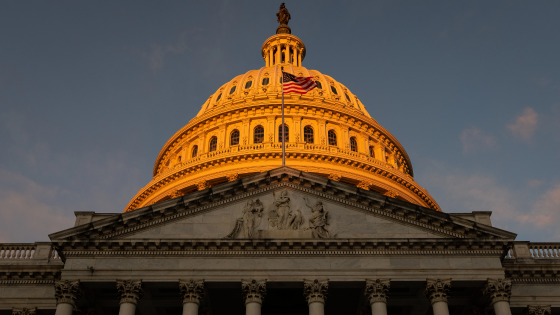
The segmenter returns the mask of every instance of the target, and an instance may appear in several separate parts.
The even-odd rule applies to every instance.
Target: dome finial
[[[287,25],[289,21],[291,18],[290,14],[284,4],[283,2],[280,7],[279,12],[276,14],[278,18],[277,20],[280,24],[276,31],[276,34],[291,34],[291,30],[289,26]]]

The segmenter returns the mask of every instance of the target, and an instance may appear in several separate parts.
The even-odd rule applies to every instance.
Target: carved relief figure
[[[321,201],[319,200],[316,201],[315,205],[310,205],[306,197],[302,198],[305,200],[306,206],[310,208],[312,213],[311,217],[309,219],[309,227],[312,231],[313,238],[330,238],[330,233],[328,229],[327,230],[328,225],[327,221],[328,215],[328,211],[324,207]]]
[[[255,237],[255,231],[261,223],[262,213],[264,209],[262,202],[258,199],[254,201],[249,200],[244,207],[243,212],[243,216],[237,219],[233,229],[225,238],[234,239],[242,229],[244,237],[250,239]]]
[[[287,227],[288,229],[297,230],[303,225],[304,221],[304,219],[300,210],[299,209],[295,211],[291,211],[288,217],[287,223]]]
[[[287,25],[289,20],[291,19],[291,18],[290,14],[286,8],[284,3],[282,3],[280,7],[280,9],[278,13],[276,14],[278,18],[277,21],[278,21],[280,25]]]
[[[288,192],[285,190],[280,193],[280,196],[276,198],[274,202],[270,207],[270,212],[269,217],[277,217],[276,228],[281,230],[289,228],[288,220],[290,216],[291,212],[290,205],[290,199],[288,196]]]

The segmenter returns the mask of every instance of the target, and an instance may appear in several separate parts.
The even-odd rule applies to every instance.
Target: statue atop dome
[[[279,12],[276,14],[278,18],[277,20],[280,25],[277,29],[276,32],[278,34],[291,34],[291,30],[289,26],[288,27],[288,23],[291,18],[291,16],[284,3],[282,3],[280,7]]]

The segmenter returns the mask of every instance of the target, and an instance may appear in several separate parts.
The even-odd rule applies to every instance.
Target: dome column
[[[298,49],[297,52],[297,66],[301,67],[301,61],[302,49]]]
[[[276,46],[277,47],[276,52],[276,61],[275,63],[276,65],[281,63],[281,46],[279,42],[278,42]]]
[[[284,54],[284,59],[285,57],[284,63],[288,64],[289,62],[289,46],[287,45],[285,45]]]
[[[273,56],[274,46],[270,46],[268,53],[269,57],[269,63],[268,65],[269,67],[273,65]]]

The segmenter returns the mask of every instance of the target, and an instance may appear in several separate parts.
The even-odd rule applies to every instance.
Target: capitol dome
[[[305,44],[298,38],[288,33],[281,33],[268,38],[260,51],[266,65],[258,70],[251,70],[222,85],[202,106],[198,114],[168,140],[161,150],[155,162],[152,181],[140,190],[123,211],[131,211],[148,205],[235,180],[282,166],[281,112],[282,86],[280,79],[282,70],[297,76],[313,77],[318,86],[307,94],[285,93],[286,166],[323,176],[331,180],[353,184],[360,188],[374,191],[418,205],[441,211],[437,203],[424,188],[414,181],[412,164],[405,150],[396,138],[371,117],[362,103],[346,86],[329,76],[301,66],[306,54]]]

